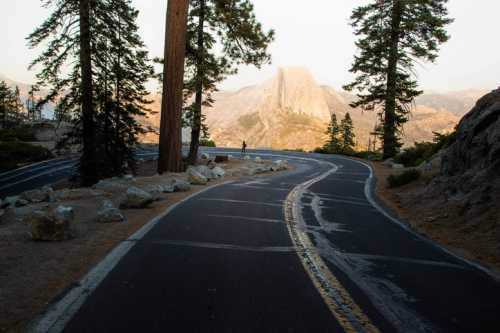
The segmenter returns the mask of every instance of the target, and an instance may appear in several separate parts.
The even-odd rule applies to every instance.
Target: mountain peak
[[[276,110],[312,116],[321,119],[329,119],[330,111],[327,104],[324,101],[322,88],[318,85],[313,76],[308,69],[301,67],[280,67],[275,77],[267,83],[268,97],[264,104],[266,109]]]

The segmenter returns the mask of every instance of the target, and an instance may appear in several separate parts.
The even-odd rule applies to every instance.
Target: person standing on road
[[[243,141],[242,144],[242,149],[241,153],[244,154],[246,153],[246,149],[247,145],[245,141]]]

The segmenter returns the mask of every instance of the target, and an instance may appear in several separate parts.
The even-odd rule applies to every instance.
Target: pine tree
[[[94,17],[96,8],[101,4],[100,0],[92,1],[92,8],[90,0],[49,0],[44,2],[44,6],[54,9],[49,17],[27,38],[31,47],[36,47],[42,44],[46,45],[46,49],[31,63],[30,68],[40,65],[42,68],[37,75],[40,86],[50,86],[50,93],[43,99],[42,104],[59,98],[56,108],[56,113],[65,114],[74,113],[75,127],[79,131],[78,136],[83,145],[79,168],[81,178],[84,185],[90,185],[98,181],[98,174],[96,148],[95,118],[93,103],[93,91],[91,53],[91,23],[90,16]],[[63,70],[68,70],[69,74],[65,75]]]
[[[340,124],[340,130],[342,139],[341,142],[341,151],[345,154],[349,154],[354,152],[356,144],[355,143],[355,138],[354,127],[352,119],[349,113],[346,113]]]
[[[150,110],[146,106],[152,102],[147,98],[148,93],[145,87],[147,80],[153,76],[153,69],[144,48],[144,44],[138,34],[138,27],[136,23],[138,11],[133,8],[130,0],[109,0],[103,7],[106,11],[103,21],[96,23],[96,28],[103,32],[98,40],[93,41],[96,47],[94,66],[96,70],[95,79],[96,84],[99,88],[96,94],[96,101],[98,132],[98,155],[106,157],[101,160],[102,168],[107,173],[103,176],[121,175],[129,171],[135,172],[135,160],[133,151],[138,141],[138,136],[144,133],[144,130],[136,118],[146,115]]]
[[[101,178],[121,174],[134,167],[133,148],[142,129],[134,117],[144,115],[147,105],[145,82],[152,76],[152,70],[143,44],[137,32],[137,11],[132,8],[130,0],[62,0],[58,1],[47,1],[47,5],[52,5],[54,9],[50,17],[28,37],[31,46],[35,47],[43,43],[48,43],[47,48],[40,56],[33,61],[31,67],[39,65],[43,68],[38,74],[39,84],[50,86],[51,92],[40,102],[57,101],[55,113],[58,120],[70,120],[73,124],[73,130],[60,145],[77,144],[82,145],[82,154],[80,160],[80,176],[84,185],[91,185]]]
[[[27,116],[29,120],[33,121],[40,120],[42,119],[42,115],[41,113],[42,109],[40,105],[39,104],[39,99],[36,95],[40,90],[37,85],[32,85],[28,93],[28,98],[27,96],[26,104]]]
[[[448,0],[372,0],[368,5],[360,6],[354,10],[351,18],[355,33],[359,38],[356,44],[359,50],[359,54],[355,56],[354,62],[350,71],[359,74],[352,83],[343,88],[350,91],[356,90],[358,98],[351,106],[378,112],[383,126],[383,142],[384,158],[393,157],[401,146],[400,138],[402,126],[407,122],[414,99],[422,93],[415,78],[415,62],[420,61],[434,62],[437,58],[440,44],[445,43],[449,38],[445,30],[446,25],[452,22],[448,15],[446,7]]]
[[[10,126],[15,126],[22,120],[23,116],[23,106],[21,102],[20,93],[18,86],[13,89],[10,88],[4,81],[0,81],[0,120],[1,128],[6,128]]]
[[[12,104],[11,108],[13,117],[15,122],[18,123],[22,120],[24,110],[20,95],[20,91],[18,86],[15,86],[15,87],[12,94]]]
[[[208,128],[203,122],[202,107],[211,107],[213,103],[212,93],[217,90],[216,85],[230,75],[237,73],[237,65],[242,64],[259,66],[270,61],[270,56],[267,52],[268,45],[274,39],[274,31],[264,32],[253,13],[253,6],[249,0],[192,0],[190,4],[187,33],[185,95],[186,100],[194,95],[194,102],[185,108],[185,118],[191,129],[191,141],[188,162],[193,165],[197,160],[200,136],[202,132],[204,137],[208,137]],[[222,51],[216,51],[221,45]]]
[[[12,104],[13,94],[11,90],[8,86],[4,81],[0,81],[0,123],[2,128],[6,128],[9,122],[12,117]]]
[[[336,114],[332,112],[330,124],[327,129],[326,133],[329,137],[327,142],[323,148],[330,153],[340,153],[342,149],[341,134],[341,129],[338,123]]]

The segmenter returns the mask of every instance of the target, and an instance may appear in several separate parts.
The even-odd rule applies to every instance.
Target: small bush
[[[324,147],[318,147],[313,150],[313,153],[324,154],[330,154],[330,152]]]
[[[387,179],[390,188],[393,188],[402,186],[410,183],[417,180],[421,177],[421,172],[415,169],[411,169],[409,170],[403,172],[403,173],[396,175],[390,175]]]
[[[426,161],[430,160],[432,157],[442,149],[447,147],[455,141],[456,131],[448,134],[444,134],[434,133],[434,138],[433,142],[416,142],[414,146],[405,149],[399,154],[394,157],[394,161],[399,164],[402,164],[406,167],[415,167]]]
[[[355,152],[348,156],[358,157],[359,158],[368,160],[373,161],[378,161],[382,160],[382,154],[378,152],[366,151],[358,151],[360,152]]]
[[[32,163],[49,159],[53,157],[53,155],[50,151],[45,148],[37,146],[32,145],[27,143],[14,141],[10,142],[0,142],[0,171],[7,171],[16,168],[21,165],[28,163]]]
[[[313,151],[314,153],[323,154],[334,154],[352,157],[357,157],[363,159],[374,161],[377,161],[382,160],[382,156],[379,152],[363,151],[345,150],[347,151],[333,151],[327,146],[323,146],[325,147],[319,147],[314,149]]]
[[[199,145],[203,147],[216,147],[216,143],[212,140],[206,139],[201,139]]]
[[[23,142],[32,141],[36,141],[35,131],[32,127],[28,126],[20,126],[16,127],[3,129],[0,129],[0,142],[4,142],[6,141],[10,142],[15,141],[25,141]]]

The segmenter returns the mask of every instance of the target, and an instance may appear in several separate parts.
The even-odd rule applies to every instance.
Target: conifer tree
[[[267,52],[268,45],[274,38],[274,31],[264,32],[260,24],[255,17],[253,6],[249,0],[191,0],[188,20],[186,58],[185,100],[195,95],[194,102],[185,108],[185,118],[191,127],[191,141],[188,162],[194,164],[197,158],[200,136],[208,137],[208,128],[203,122],[202,107],[211,107],[213,102],[212,93],[217,90],[216,85],[230,75],[237,73],[237,65],[242,64],[259,66],[270,61],[270,56]],[[220,44],[222,51],[215,51]]]
[[[90,0],[47,0],[42,4],[48,8],[52,8],[52,13],[27,39],[31,47],[36,47],[42,44],[46,45],[45,50],[31,63],[30,68],[40,65],[41,69],[37,76],[40,85],[49,87],[50,91],[41,104],[59,99],[55,110],[56,114],[65,114],[72,113],[78,137],[83,144],[79,170],[83,185],[90,185],[98,181],[98,174],[96,148],[95,121],[93,102],[93,90],[91,52],[91,22],[90,17],[96,17],[95,12],[102,0],[93,0],[91,5]],[[70,73],[64,74],[65,69]]]
[[[437,58],[440,44],[445,43],[449,38],[444,27],[453,21],[448,16],[446,5],[449,0],[372,0],[369,4],[358,7],[353,12],[351,18],[355,33],[359,38],[356,43],[359,53],[355,58],[350,71],[358,74],[354,81],[343,88],[357,91],[358,100],[352,103],[352,107],[361,107],[367,110],[378,112],[383,126],[383,144],[384,158],[393,157],[401,146],[400,137],[402,126],[408,119],[414,99],[422,93],[415,78],[415,62],[420,61],[434,62]]]
[[[0,81],[0,122],[2,128],[6,128],[8,123],[12,116],[12,107],[13,93],[9,87],[4,81]]]
[[[340,124],[340,130],[342,138],[341,143],[342,148],[341,149],[343,153],[348,154],[354,152],[355,148],[355,138],[354,127],[352,119],[349,113],[346,113]]]
[[[108,0],[103,7],[106,13],[103,20],[96,23],[96,28],[102,32],[98,40],[94,41],[96,48],[94,66],[96,70],[95,79],[96,84],[99,88],[96,94],[96,104],[98,124],[98,155],[106,157],[102,161],[106,176],[123,174],[128,171],[135,172],[135,160],[133,151],[137,143],[138,136],[145,132],[136,118],[147,115],[150,110],[146,107],[152,102],[147,98],[148,93],[145,86],[147,80],[153,76],[153,70],[145,50],[145,46],[138,33],[138,27],[136,23],[138,11],[133,8],[130,0]]]
[[[11,92],[10,108],[11,116],[12,120],[16,123],[18,123],[22,120],[23,116],[23,110],[24,112],[22,101],[21,103],[20,91],[18,86],[16,85],[14,89]]]
[[[137,11],[132,8],[130,0],[48,0],[45,5],[53,7],[53,11],[49,18],[28,37],[30,46],[34,47],[47,42],[47,49],[33,61],[31,67],[39,65],[43,68],[38,74],[39,84],[51,87],[50,93],[40,102],[57,101],[55,112],[58,120],[71,120],[73,124],[73,131],[61,144],[82,144],[82,153],[80,161],[80,176],[84,185],[91,185],[101,178],[112,175],[118,175],[133,167],[133,148],[142,130],[134,117],[144,115],[147,94],[144,84],[151,75],[151,68],[142,41],[138,35],[136,21]]]
[[[329,137],[327,142],[324,147],[325,150],[331,153],[338,153],[340,152],[342,148],[341,135],[341,129],[338,123],[336,114],[332,112],[331,119],[331,120],[327,129],[326,133]]]
[[[37,85],[32,85],[28,93],[28,98],[27,96],[26,104],[27,116],[29,120],[33,121],[37,120],[41,120],[42,117],[41,112],[42,108],[39,104],[39,100],[37,96],[36,95],[40,91]]]

